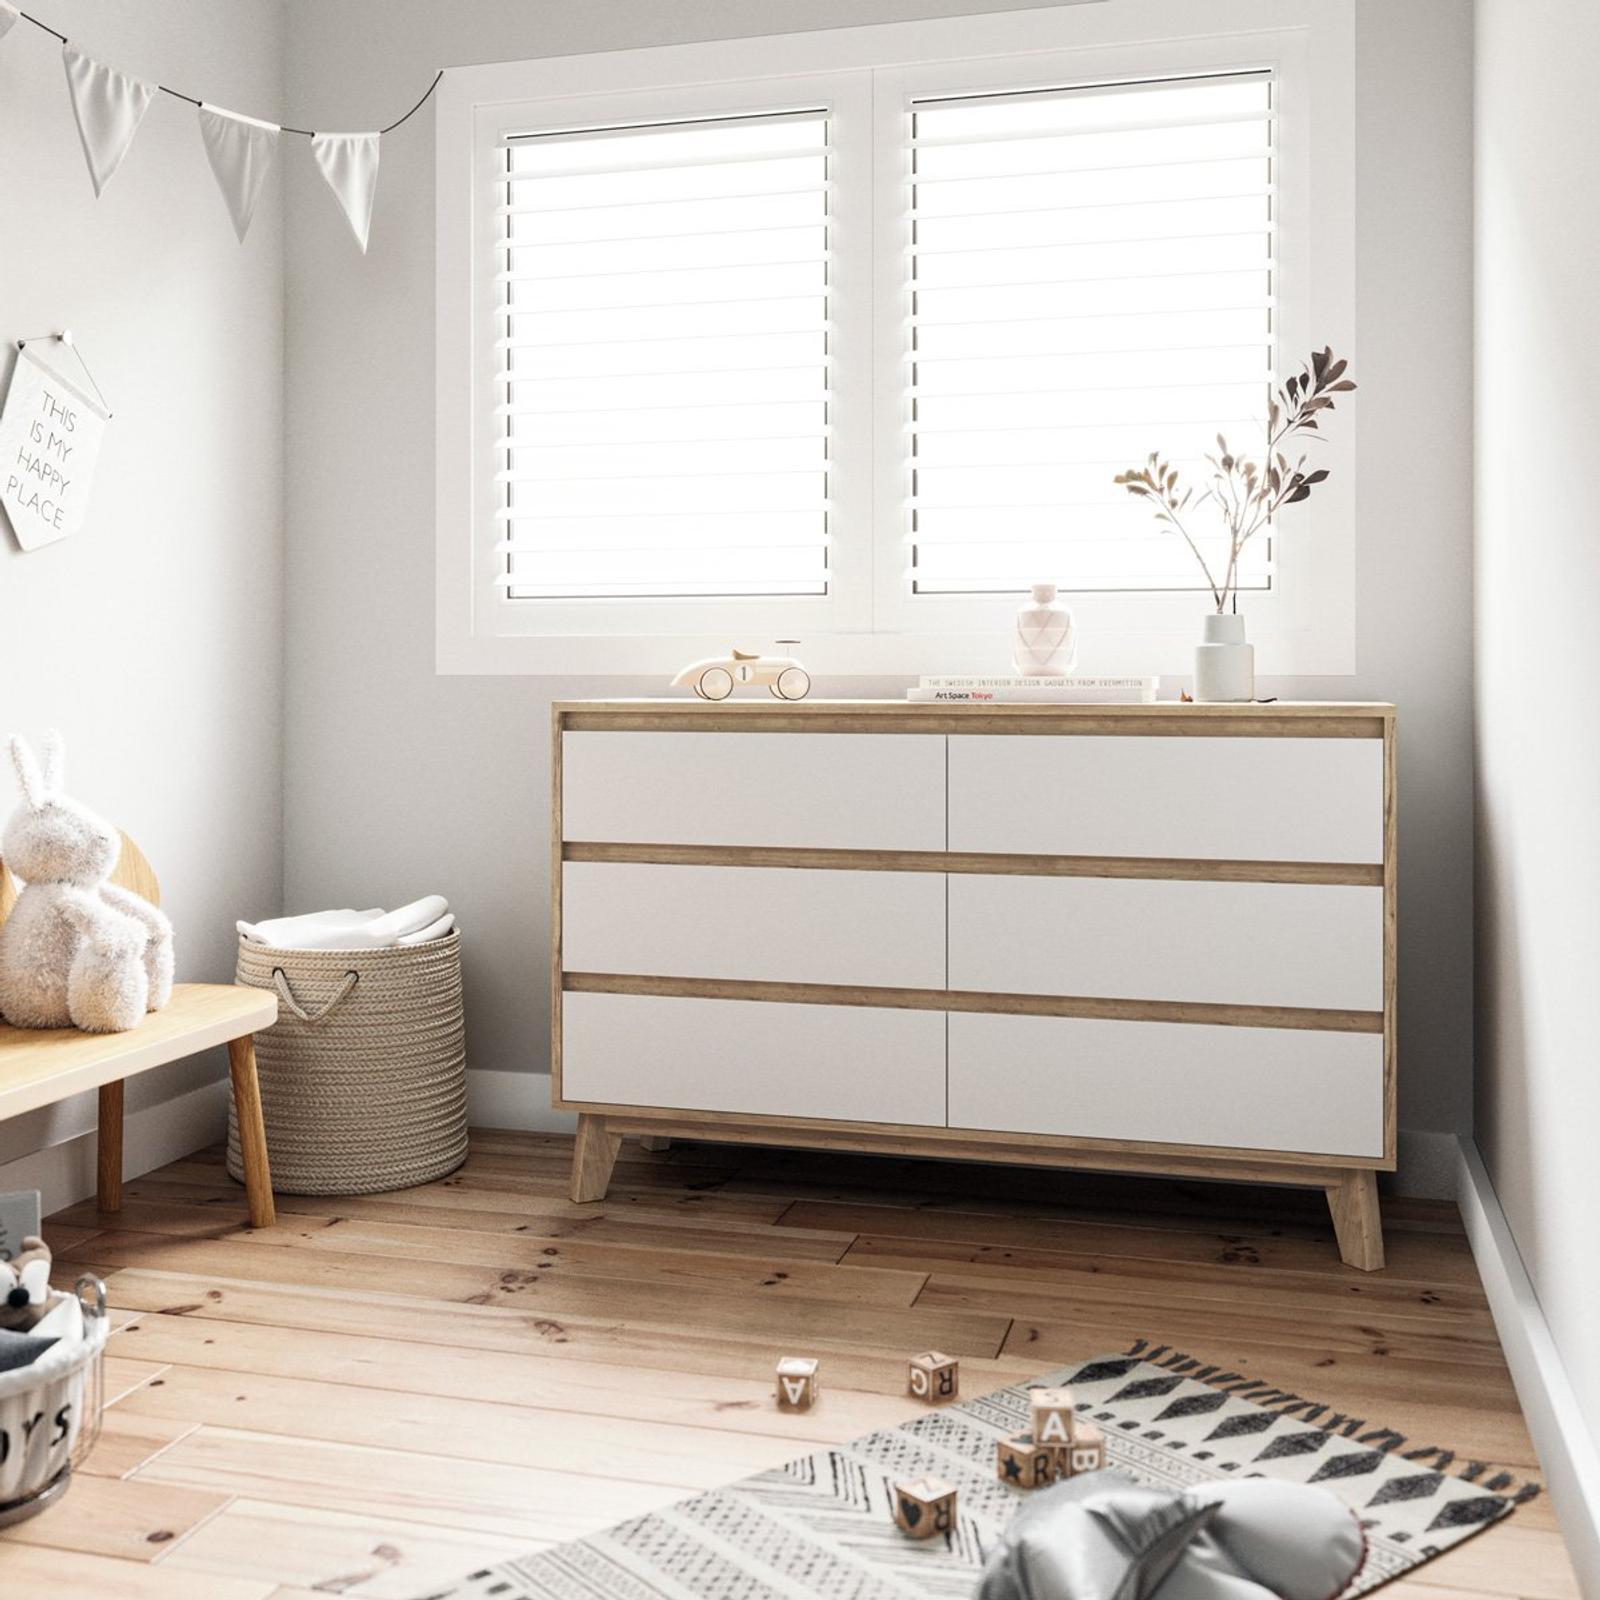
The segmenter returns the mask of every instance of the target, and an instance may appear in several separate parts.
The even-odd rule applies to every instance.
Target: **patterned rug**
[[[994,1471],[995,1439],[1027,1430],[1030,1387],[1070,1385],[1080,1411],[1106,1434],[1109,1463],[1154,1486],[1178,1489],[1209,1480],[1260,1476],[1323,1486],[1352,1508],[1366,1528],[1368,1556],[1346,1597],[1366,1594],[1486,1528],[1539,1489],[1436,1447],[1414,1449],[1396,1432],[1142,1340],[1127,1354],[1104,1357],[938,1410],[572,1542],[483,1570],[418,1600],[790,1600],[918,1600],[971,1596],[979,1568],[1027,1493],[1000,1484]],[[958,1528],[942,1540],[912,1541],[891,1526],[891,1483],[930,1473],[958,1487]]]

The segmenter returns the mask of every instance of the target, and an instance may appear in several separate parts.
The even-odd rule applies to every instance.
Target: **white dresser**
[[[624,1133],[1246,1179],[1325,1188],[1344,1260],[1367,1270],[1383,1265],[1374,1173],[1395,1166],[1395,982],[1394,710],[1381,704],[930,707],[902,702],[692,703],[677,700],[565,703],[554,708],[553,1089],[555,1107],[580,1113],[572,1197],[601,1198]]]

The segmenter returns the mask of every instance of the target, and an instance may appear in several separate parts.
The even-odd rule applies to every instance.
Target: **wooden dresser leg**
[[[250,1224],[262,1229],[275,1224],[275,1209],[252,1035],[246,1035],[228,1043],[231,1078]]]
[[[579,1203],[604,1199],[621,1143],[621,1136],[608,1130],[604,1117],[580,1113],[574,1151],[570,1198]]]
[[[120,1211],[122,1204],[123,1158],[124,1081],[119,1080],[100,1085],[98,1097],[97,1168],[97,1205],[101,1212],[114,1213]]]
[[[1353,1169],[1343,1173],[1338,1180],[1325,1187],[1342,1261],[1346,1264],[1363,1271],[1381,1270],[1385,1263],[1376,1175],[1371,1169]]]
[[[670,1138],[658,1136],[643,1135],[640,1139],[641,1148],[648,1152],[663,1152],[669,1149],[671,1144]]]

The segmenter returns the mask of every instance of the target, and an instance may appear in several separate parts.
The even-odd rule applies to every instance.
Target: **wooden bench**
[[[175,985],[169,1004],[126,1033],[90,1034],[73,1029],[17,1029],[0,1022],[0,1122],[93,1088],[99,1091],[97,1171],[99,1210],[114,1213],[122,1203],[124,1081],[132,1076],[220,1044],[227,1044],[250,1223],[258,1228],[273,1225],[275,1215],[252,1035],[276,1021],[277,999],[272,993],[247,987],[185,983]],[[139,849],[126,835],[113,881],[159,905],[157,880]],[[9,913],[17,892],[12,878],[0,862],[0,923]]]

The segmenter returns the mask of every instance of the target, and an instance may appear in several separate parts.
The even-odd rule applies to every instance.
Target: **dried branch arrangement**
[[[1326,348],[1313,354],[1307,367],[1286,381],[1269,401],[1265,458],[1258,460],[1235,455],[1222,434],[1217,435],[1218,454],[1205,456],[1211,471],[1210,485],[1201,492],[1182,484],[1178,469],[1158,452],[1151,452],[1144,466],[1118,473],[1114,481],[1136,496],[1151,501],[1157,521],[1182,537],[1200,566],[1220,614],[1234,596],[1241,552],[1270,523],[1281,508],[1308,498],[1314,485],[1329,477],[1328,469],[1308,470],[1305,454],[1291,464],[1283,447],[1295,436],[1319,432],[1319,414],[1335,409],[1334,395],[1354,391],[1357,384],[1344,376],[1347,364]],[[1214,504],[1229,537],[1227,569],[1215,574],[1184,519],[1208,503]]]

